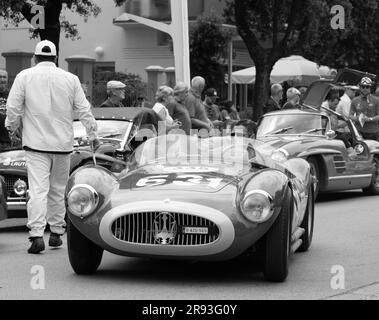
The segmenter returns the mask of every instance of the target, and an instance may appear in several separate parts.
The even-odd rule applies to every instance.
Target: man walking
[[[90,110],[90,104],[86,98],[78,77],[61,69],[56,66],[56,46],[51,42],[46,40],[38,43],[35,50],[35,67],[24,70],[17,75],[10,92],[7,103],[7,116],[5,125],[11,136],[15,132],[22,121],[22,144],[25,151],[29,185],[29,194],[30,198],[27,205],[28,219],[27,225],[30,230],[30,240],[32,244],[27,253],[35,254],[44,250],[45,246],[43,238],[46,222],[50,225],[49,247],[58,247],[62,245],[61,235],[65,232],[65,211],[64,194],[69,175],[70,154],[73,150],[74,139],[73,128],[74,110],[86,129],[93,149],[99,145],[96,134],[97,128],[96,122]]]
[[[360,95],[352,100],[351,104],[350,115],[351,119],[355,121],[357,129],[362,135],[366,139],[379,140],[379,127],[378,123],[379,119],[379,99],[371,94],[371,88],[373,84],[372,80],[367,77],[363,77],[360,82],[359,86],[360,90]]]

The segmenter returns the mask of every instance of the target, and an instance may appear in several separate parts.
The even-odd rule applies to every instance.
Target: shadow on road
[[[325,193],[319,194],[318,199],[317,197],[316,203],[320,203],[332,201],[338,201],[350,199],[368,197],[361,191],[353,190],[355,191],[344,191],[332,193]]]

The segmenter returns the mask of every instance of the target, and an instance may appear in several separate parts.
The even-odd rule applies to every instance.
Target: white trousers
[[[50,225],[50,231],[61,235],[64,234],[66,224],[64,219],[66,211],[64,200],[65,189],[69,176],[70,154],[54,154],[26,151],[26,163],[28,175],[29,189],[29,200],[27,204],[28,221],[27,226],[30,230],[30,237],[42,237],[47,223]]]

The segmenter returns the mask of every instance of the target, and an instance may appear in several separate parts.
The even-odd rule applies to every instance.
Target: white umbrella
[[[300,85],[308,85],[314,81],[320,79],[320,75],[319,71],[318,66],[315,62],[310,61],[300,56],[289,56],[291,57],[282,58],[276,62],[271,73],[270,79],[272,83],[279,83],[285,81],[296,81]],[[232,82],[236,84],[250,84],[255,82],[256,71],[255,67],[251,67],[246,69],[240,70],[232,73]]]

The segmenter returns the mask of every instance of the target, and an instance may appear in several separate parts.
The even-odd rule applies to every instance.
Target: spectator
[[[125,89],[126,85],[123,83],[119,81],[109,81],[107,84],[107,96],[108,96],[107,100],[103,102],[100,106],[101,107],[124,107],[123,103],[122,102],[125,98]]]
[[[304,96],[308,89],[309,88],[302,86],[304,87],[300,87],[299,89],[300,95],[300,100],[302,100]]]
[[[363,77],[360,82],[359,86],[360,90],[360,95],[352,100],[351,104],[350,115],[351,119],[355,121],[357,129],[362,135],[366,139],[379,140],[379,127],[378,123],[379,119],[379,98],[371,94],[371,88],[373,84],[372,80],[367,77]]]
[[[155,98],[156,102],[152,109],[154,111],[157,113],[161,121],[163,121],[166,127],[167,132],[171,130],[172,129],[179,128],[179,123],[173,120],[168,111],[167,106],[169,104],[170,100],[169,98],[173,95],[174,91],[173,89],[167,86],[163,86],[159,87],[156,93]]]
[[[199,76],[192,78],[191,84],[191,88],[185,101],[185,105],[189,113],[191,120],[191,124],[193,129],[205,129],[209,131],[212,129],[213,125],[207,117],[205,109],[201,99],[201,95],[205,87],[205,79]]]
[[[30,198],[27,204],[28,221],[27,225],[30,230],[30,240],[32,244],[27,253],[36,254],[44,250],[45,246],[43,238],[46,222],[50,225],[49,247],[58,247],[62,245],[61,235],[65,232],[65,217],[66,211],[64,199],[65,190],[69,175],[70,159],[74,143],[73,118],[74,110],[86,129],[93,151],[100,145],[96,135],[97,128],[96,122],[91,112],[90,104],[86,98],[78,77],[57,67],[55,63],[57,59],[55,45],[51,42],[46,40],[38,43],[35,49],[35,66],[20,72],[15,79],[8,97],[7,106],[7,117],[4,124],[12,137],[22,122],[22,144],[25,151],[26,162],[29,184],[29,194]]]
[[[281,85],[279,84],[273,84],[271,87],[271,95],[264,108],[264,113],[272,112],[273,111],[277,111],[281,109],[281,101],[283,97],[283,89]]]
[[[350,113],[351,103],[352,100],[355,96],[356,91],[359,89],[357,86],[345,86],[345,91],[343,95],[340,99],[340,101],[336,109],[336,112],[342,115],[347,118],[348,118]],[[346,126],[345,130],[347,131],[348,129]]]
[[[208,119],[210,120],[215,128],[222,129],[223,124],[222,117],[219,107],[215,104],[216,100],[218,99],[217,92],[214,88],[210,88],[206,90],[205,95],[204,105]]]
[[[286,94],[287,96],[287,101],[284,105],[282,109],[284,110],[287,109],[300,109],[300,105],[299,104],[300,100],[300,96],[301,94],[299,90],[293,87],[292,87],[288,89]]]
[[[191,132],[191,119],[188,111],[184,104],[189,92],[189,88],[186,84],[182,82],[178,82],[174,88],[174,96],[170,97],[170,101],[167,107],[169,113],[173,119],[179,123],[179,129],[183,130],[189,136]]]
[[[345,127],[347,126],[346,122],[339,119],[336,114],[330,111],[335,111],[340,101],[340,95],[338,91],[332,90],[327,94],[327,100],[323,102],[322,106],[326,112],[330,119],[331,123],[331,129],[335,131],[336,135],[335,138],[343,141],[348,153],[348,156],[353,160],[356,156],[354,150],[350,142],[351,138],[350,133],[346,132]]]

